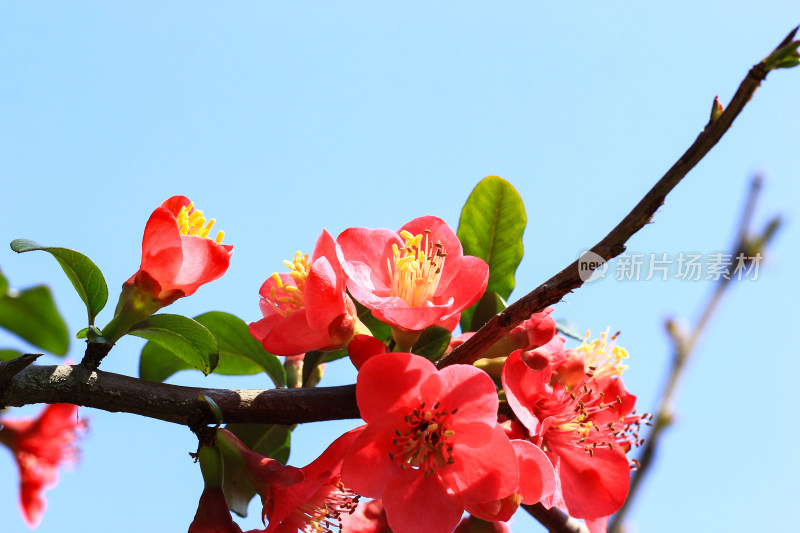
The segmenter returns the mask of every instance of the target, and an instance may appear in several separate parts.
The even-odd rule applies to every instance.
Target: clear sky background
[[[525,202],[529,221],[514,300],[560,270],[612,228],[689,145],[705,124],[715,94],[726,104],[746,72],[800,22],[797,2],[581,2],[268,2],[238,1],[34,2],[6,0],[0,4],[0,242],[22,237],[85,252],[104,272],[112,295],[98,323],[109,321],[121,283],[138,269],[143,226],[153,209],[169,195],[185,194],[217,222],[236,249],[227,275],[169,309],[190,316],[212,310],[228,311],[250,321],[259,318],[257,291],[264,280],[298,249],[310,252],[322,227],[335,235],[349,226],[397,228],[418,215],[437,214],[456,228],[461,207],[475,184],[486,175],[500,175],[515,185]],[[681,390],[676,421],[631,517],[634,532],[790,530],[796,522],[799,430],[796,422],[798,251],[800,70],[773,72],[722,142],[669,198],[652,223],[630,241],[629,250],[649,254],[707,253],[729,249],[751,174],[763,172],[766,182],[755,225],[780,212],[787,220],[756,280],[735,285],[703,338]],[[199,468],[188,458],[197,441],[187,428],[134,416],[81,408],[91,425],[80,464],[47,496],[51,504],[38,531],[186,531],[203,486]],[[625,380],[644,410],[653,410],[671,352],[661,324],[671,315],[694,317],[712,289],[711,281],[617,281],[606,278],[569,295],[554,313],[596,333],[611,327],[632,355]],[[0,245],[0,267],[15,288],[48,282],[73,334],[86,325],[84,307],[54,260],[44,253],[19,255]],[[304,466],[355,421],[302,425],[296,432],[290,463]],[[26,531],[17,509],[16,472],[9,453],[0,452],[0,511],[3,532]],[[136,376],[142,339],[125,337],[102,364],[103,370]],[[235,388],[269,387],[266,376],[238,378],[183,372],[170,383]],[[355,373],[346,359],[328,367],[322,385],[353,383]],[[543,531],[529,517],[517,514],[514,531]],[[260,505],[253,503],[243,528],[259,526]],[[23,341],[3,334],[0,346],[30,351]],[[83,345],[75,339],[69,357],[80,361]],[[38,412],[36,406],[15,410],[17,416]]]

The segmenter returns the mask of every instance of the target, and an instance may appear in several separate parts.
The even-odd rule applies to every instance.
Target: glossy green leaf
[[[475,306],[471,324],[470,331],[477,331],[496,315],[508,307],[507,303],[500,295],[493,291],[486,291],[482,297]]]
[[[0,361],[6,362],[17,358],[24,354],[15,350],[5,349],[0,349]]]
[[[358,302],[354,301],[357,311],[357,315],[359,319],[372,333],[374,337],[382,341],[386,341],[392,338],[391,327],[374,317],[370,309],[364,306]]]
[[[49,288],[43,285],[19,291],[8,290],[5,295],[0,297],[0,327],[5,329],[24,339],[33,345],[43,350],[56,355],[63,356],[67,353],[70,341],[66,323],[58,311]]]
[[[0,272],[0,296],[4,296],[7,293],[9,286],[7,279],[3,274],[1,270]]]
[[[108,291],[106,282],[99,268],[88,258],[79,252],[69,249],[57,247],[44,247],[33,241],[25,239],[17,239],[11,242],[11,248],[18,253],[39,250],[47,252],[54,256],[68,277],[72,284],[87,307],[89,325],[93,325],[95,316],[104,308],[108,298]]]
[[[480,181],[470,195],[461,213],[457,235],[462,245],[465,255],[473,255],[488,262],[490,275],[487,290],[496,292],[504,299],[508,298],[515,285],[514,275],[523,255],[523,247],[522,238],[527,219],[522,199],[511,184],[498,176],[490,176]],[[461,325],[463,331],[470,331],[475,305],[462,313]]]
[[[225,427],[233,433],[253,451],[262,455],[275,459],[284,464],[288,461],[291,438],[291,432],[288,426],[265,424],[230,424]],[[242,517],[246,517],[248,504],[257,492],[246,479],[243,466],[236,463],[223,455],[224,480],[223,489],[230,509]]]
[[[218,374],[231,375],[247,375],[266,372],[277,387],[285,387],[285,373],[282,365],[277,357],[267,352],[249,333],[247,324],[233,315],[221,312],[210,312],[198,316],[194,319],[204,326],[213,334],[219,346],[219,362],[214,372]],[[140,359],[139,372],[142,379],[159,382],[163,381],[176,372],[195,368],[157,344],[150,342],[143,347]]]
[[[435,326],[431,326],[422,331],[419,338],[412,348],[412,352],[422,356],[432,361],[437,361],[447,348],[451,338],[451,334],[447,329]]]
[[[266,351],[258,341],[250,335],[248,325],[241,319],[231,314],[223,312],[208,312],[195,317],[195,320],[205,326],[214,336],[218,342],[220,353],[219,364],[215,372],[220,374],[235,375],[255,374],[262,371],[267,373],[277,387],[285,387],[285,376],[282,364],[278,357]]]
[[[189,318],[177,315],[165,314],[156,314],[134,325],[128,333],[146,339],[169,351],[191,367],[200,370],[206,374],[212,372],[217,365],[219,357],[219,350],[216,340],[209,330],[201,324]]]

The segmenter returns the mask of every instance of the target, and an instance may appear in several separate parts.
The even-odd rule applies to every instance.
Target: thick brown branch
[[[34,366],[26,368],[14,376],[5,396],[7,406],[20,406],[33,403],[70,403],[115,412],[127,412],[175,423],[187,425],[202,413],[208,423],[215,423],[210,413],[197,400],[198,393],[210,397],[220,406],[226,423],[240,422],[291,424],[327,420],[359,418],[354,386],[301,389],[239,390],[196,388],[149,382],[134,378],[101,371],[91,371],[80,365],[63,365],[59,366]]]
[[[667,195],[716,144],[730,127],[765,78],[768,72],[763,61],[751,68],[723,113],[715,120],[709,122],[690,147],[618,225],[590,250],[607,261],[626,251],[625,243],[648,222],[663,203]],[[584,283],[579,274],[579,260],[576,260],[557,274],[494,317],[466,342],[455,349],[438,363],[439,368],[454,364],[470,364],[480,358],[485,351],[517,325],[530,317],[533,313],[540,312],[550,305],[556,304],[566,295]],[[790,33],[789,40],[794,37]]]

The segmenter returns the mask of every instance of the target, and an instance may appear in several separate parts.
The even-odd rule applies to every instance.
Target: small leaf
[[[263,371],[267,373],[277,387],[285,387],[285,376],[283,367],[278,357],[266,351],[263,347],[249,332],[248,325],[241,319],[231,314],[222,312],[208,312],[195,317],[196,321],[205,326],[214,336],[218,342],[220,353],[219,367],[214,371],[219,374],[236,375],[254,374]]]
[[[444,352],[447,348],[451,338],[451,334],[447,329],[436,326],[430,326],[422,331],[419,338],[412,348],[412,352],[422,356],[432,361],[436,361]]]
[[[319,379],[312,379],[316,377],[316,375],[312,375],[317,368],[326,361],[327,352],[320,351],[315,350],[315,351],[308,352],[303,356],[302,377],[301,387],[315,387]]]
[[[230,424],[225,426],[254,452],[275,459],[284,464],[288,461],[290,449],[291,432],[288,426],[267,424]],[[241,517],[246,517],[248,504],[256,493],[244,474],[244,467],[236,463],[223,455],[224,480],[223,489],[230,509]]]
[[[565,319],[561,319],[556,321],[556,328],[557,332],[563,335],[580,341],[584,341],[584,336],[579,332],[577,324],[569,320]]]
[[[487,290],[496,292],[504,299],[508,298],[515,285],[514,275],[523,255],[523,247],[522,238],[527,220],[522,199],[512,185],[500,177],[490,176],[480,181],[470,195],[461,213],[457,235],[462,245],[465,255],[473,255],[486,261],[489,266],[490,275]],[[472,323],[474,306],[462,312],[461,326],[463,331],[468,331]]]
[[[357,310],[357,314],[360,321],[369,328],[374,337],[382,341],[386,341],[392,338],[391,327],[374,317],[370,309],[364,306],[358,302],[354,301]]]
[[[247,375],[266,372],[278,388],[285,386],[285,373],[282,365],[276,356],[268,353],[249,333],[246,323],[233,315],[221,312],[210,312],[197,316],[195,320],[207,328],[216,338],[219,348],[219,362],[214,373],[226,375]],[[144,347],[141,354],[139,369],[140,377],[145,380],[160,382],[179,371],[192,369],[193,367],[174,355],[169,351],[150,341]]]
[[[130,334],[144,338],[156,344],[172,353],[190,366],[208,374],[216,367],[219,356],[219,351],[217,343],[212,334],[201,324],[189,318],[177,315],[165,314],[155,314],[131,327]]]
[[[487,290],[479,301],[477,302],[473,316],[470,331],[477,331],[496,315],[508,307],[506,301],[496,292]]]
[[[8,290],[9,286],[7,279],[3,274],[1,270],[0,272],[0,297],[5,296]]]
[[[33,241],[25,239],[17,239],[11,242],[11,248],[16,252],[21,253],[36,250],[46,251],[55,257],[83,301],[87,308],[89,325],[94,324],[94,319],[106,304],[108,297],[108,289],[104,278],[98,267],[88,258],[79,252],[69,249],[57,247],[44,247]]]
[[[23,355],[22,353],[15,350],[5,349],[0,349],[0,361],[6,362],[17,358]]]
[[[209,407],[217,423],[223,423],[223,415],[221,409],[217,403],[211,398],[207,396],[202,394],[198,394],[197,399],[199,401],[207,404]]]
[[[8,291],[5,296],[0,297],[0,326],[24,339],[38,348],[56,355],[65,356],[69,348],[70,336],[65,322],[57,310],[50,290],[47,286],[41,285],[21,291]]]

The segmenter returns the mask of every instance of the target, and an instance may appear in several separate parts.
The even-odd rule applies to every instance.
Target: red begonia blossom
[[[432,216],[424,216],[410,221],[397,232],[386,229],[348,228],[337,239],[343,254],[343,267],[348,277],[347,286],[354,298],[372,310],[375,317],[397,329],[408,332],[418,332],[431,325],[441,325],[453,330],[460,312],[477,301],[486,289],[489,273],[487,264],[479,258],[463,255],[462,247],[456,235],[443,220]]]
[[[508,359],[502,372],[502,380],[508,401],[514,413],[529,432],[531,441],[543,448],[555,467],[557,486],[553,498],[545,498],[543,504],[564,506],[571,516],[587,519],[587,524],[596,528],[611,514],[618,510],[627,496],[630,478],[630,467],[626,452],[639,442],[637,430],[644,418],[633,413],[636,398],[626,391],[620,374],[625,367],[620,362],[628,354],[615,344],[615,339],[604,336],[590,343],[585,341],[579,348],[558,353],[542,351],[537,356],[549,358],[550,364],[535,364],[542,370],[535,370],[524,362],[522,351],[514,352]]]
[[[381,355],[367,360],[361,368],[357,379],[356,396],[361,416],[367,423],[348,451],[342,467],[342,479],[346,485],[364,496],[383,499],[389,525],[395,533],[423,531],[431,533],[449,533],[456,527],[467,505],[501,499],[515,491],[519,483],[517,459],[512,445],[497,421],[498,399],[494,383],[485,373],[469,365],[453,365],[439,370],[429,361],[419,356],[400,352]]]
[[[202,285],[220,278],[227,271],[234,246],[220,244],[225,233],[220,231],[213,240],[209,234],[216,220],[205,220],[202,211],[196,210],[186,196],[173,196],[163,202],[151,215],[145,227],[142,245],[142,256],[140,268],[124,285],[113,321],[103,330],[103,334],[111,343],[124,335],[131,325],[147,317],[178,299],[193,294]]]
[[[472,516],[468,516],[463,518],[453,533],[511,533],[511,529],[506,522],[500,521],[485,521],[479,518]]]
[[[389,528],[383,503],[380,499],[359,503],[355,511],[351,514],[346,514],[341,516],[342,533],[392,533],[391,529]]]
[[[69,404],[51,404],[46,407],[37,418],[15,420],[3,419],[0,431],[0,442],[10,448],[16,460],[20,477],[20,504],[24,519],[30,528],[38,527],[47,506],[44,491],[55,486],[58,481],[58,468],[63,464],[74,461],[78,455],[74,443],[80,433],[86,426],[86,422],[77,418],[77,406]]]
[[[339,527],[342,515],[351,513],[355,510],[359,496],[344,486],[341,480],[340,472],[344,453],[362,430],[357,429],[344,434],[335,441],[313,462],[301,469],[284,465],[251,451],[227,430],[218,430],[218,442],[223,440],[228,449],[235,449],[244,460],[245,474],[262,498],[263,509],[262,518],[269,521],[264,533],[296,533],[297,531],[323,533]]]
[[[516,511],[521,503],[526,504],[534,504],[552,496],[556,488],[555,475],[553,467],[546,454],[537,446],[526,440],[512,440],[511,443],[517,456],[519,475],[519,485],[511,494],[501,499],[469,505],[465,508],[470,514],[489,522],[508,521]]]
[[[353,337],[357,323],[357,312],[354,304],[346,293],[345,278],[338,256],[336,243],[328,232],[324,230],[316,243],[311,259],[297,251],[292,262],[284,261],[290,272],[281,274],[275,273],[265,281],[260,290],[260,306],[264,318],[250,325],[250,332],[271,353],[288,356],[301,354],[314,350],[333,350],[344,347]]]
[[[348,354],[354,366],[358,369],[369,359],[373,357],[387,352],[387,347],[383,342],[376,338],[369,335],[360,334],[355,336],[348,346]]]
[[[189,528],[188,533],[242,533],[241,529],[233,520],[222,488],[207,488],[203,490],[194,519]]]

